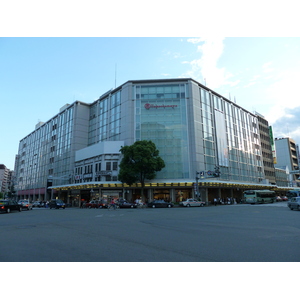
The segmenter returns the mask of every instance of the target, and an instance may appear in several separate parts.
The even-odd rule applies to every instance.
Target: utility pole
[[[201,197],[200,196],[199,181],[200,177],[199,179],[198,175],[203,178],[204,174],[204,171],[198,172],[197,170],[196,173],[196,184],[197,200],[199,201]]]

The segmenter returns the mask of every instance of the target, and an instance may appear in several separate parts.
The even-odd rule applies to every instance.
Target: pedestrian
[[[214,206],[218,205],[217,204],[217,200],[218,199],[214,198]]]
[[[116,204],[113,198],[111,201],[111,206],[113,206],[114,211],[116,208]]]

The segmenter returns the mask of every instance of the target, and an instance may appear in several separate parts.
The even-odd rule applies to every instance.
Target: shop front
[[[83,201],[88,202],[92,200],[100,200],[100,199],[109,201],[123,198],[129,202],[133,202],[138,199],[142,199],[142,191],[141,184],[137,183],[130,186],[122,183],[105,183],[93,182],[91,183],[72,184],[68,185],[51,187],[53,196],[54,195],[65,201],[72,206],[79,206]],[[162,199],[174,203],[178,203],[189,198],[196,198],[197,194],[197,190],[194,182],[177,182],[173,183],[146,183],[144,189],[144,201],[149,202],[155,199]],[[199,190],[201,198],[207,205],[213,203],[214,198],[235,198],[238,204],[243,195],[243,191],[247,189],[271,189],[273,186],[259,185],[254,185],[241,183],[214,181],[203,181],[199,183]]]

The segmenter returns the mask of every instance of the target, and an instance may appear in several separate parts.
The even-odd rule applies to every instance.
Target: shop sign
[[[145,106],[144,104],[145,109],[149,110],[150,108],[154,108],[158,109],[159,108],[173,108],[173,109],[179,105],[159,105],[146,103]]]
[[[85,179],[88,178],[92,178],[93,176],[93,174],[91,173],[87,174],[83,174],[83,178]]]
[[[113,173],[111,171],[107,171],[103,170],[105,171],[100,171],[95,174],[98,176],[103,176],[110,175]]]

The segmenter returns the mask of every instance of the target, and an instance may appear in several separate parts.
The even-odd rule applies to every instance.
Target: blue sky
[[[1,123],[0,139],[2,146],[0,152],[0,163],[4,163],[8,168],[13,169],[15,155],[18,151],[18,141],[31,132],[39,121],[46,121],[59,112],[60,107],[76,100],[91,103],[108,90],[122,84],[128,80],[190,77],[206,85],[225,97],[230,99],[251,112],[256,111],[265,116],[274,127],[274,137],[290,136],[300,144],[300,123],[297,116],[300,111],[300,103],[297,91],[300,74],[300,38],[230,38],[214,37],[210,38],[184,37],[157,38],[147,37],[91,37],[75,38],[3,37],[0,40],[0,101]]]

